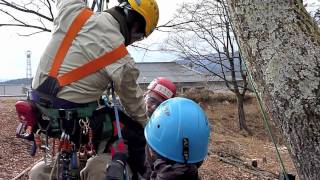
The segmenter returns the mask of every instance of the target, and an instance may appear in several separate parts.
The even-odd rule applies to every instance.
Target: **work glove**
[[[111,161],[107,166],[106,173],[106,180],[124,180],[125,178],[124,172],[125,168],[125,166],[120,160],[114,161],[115,160]]]
[[[117,161],[120,160],[124,165],[125,167],[128,157],[128,148],[126,144],[125,144],[123,139],[121,139],[123,138],[119,139],[113,143],[110,149],[112,158],[113,161]]]

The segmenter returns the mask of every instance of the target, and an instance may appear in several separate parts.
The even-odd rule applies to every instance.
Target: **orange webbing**
[[[91,61],[69,72],[62,75],[57,78],[61,87],[71,83],[83,78],[95,72],[112,63],[128,54],[128,52],[124,44],[121,44],[120,46],[115,49],[111,50],[113,51],[108,52],[94,60]]]
[[[58,71],[64,59],[64,58],[77,34],[90,16],[92,15],[92,11],[90,9],[86,8],[82,10],[72,23],[67,32],[55,56],[51,69],[49,73],[49,76],[54,77],[56,77],[58,73]]]

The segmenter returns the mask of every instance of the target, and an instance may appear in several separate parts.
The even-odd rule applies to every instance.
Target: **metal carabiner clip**
[[[89,125],[89,119],[87,116],[85,120],[84,119],[80,119],[79,121],[79,125],[82,130],[82,132],[84,135],[88,134],[89,128],[90,128]]]

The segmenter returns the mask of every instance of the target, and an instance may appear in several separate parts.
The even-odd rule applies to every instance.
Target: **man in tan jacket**
[[[36,75],[33,80],[32,86],[33,90],[31,96],[32,100],[41,106],[56,109],[69,109],[83,107],[98,100],[111,82],[114,82],[114,88],[127,114],[141,125],[144,126],[147,119],[146,110],[142,91],[136,82],[139,75],[139,71],[136,67],[133,59],[127,51],[125,47],[150,35],[157,25],[159,14],[158,6],[155,0],[128,0],[113,8],[101,13],[93,13],[87,9],[86,4],[80,0],[56,0],[58,12],[54,22],[54,26],[52,38],[41,58]],[[29,179],[49,179],[50,172],[45,164],[39,163],[29,173]]]

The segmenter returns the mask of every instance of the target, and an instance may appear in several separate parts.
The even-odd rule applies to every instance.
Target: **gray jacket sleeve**
[[[143,98],[143,93],[141,89],[137,83],[137,80],[139,75],[139,71],[136,67],[134,62],[131,56],[128,55],[123,58],[108,66],[107,68],[110,76],[115,85],[115,90],[117,94],[120,98],[121,103],[125,109],[125,110],[130,116],[132,118],[137,121],[144,126],[147,119],[145,106]]]
[[[86,4],[81,0],[57,0],[56,2],[56,6],[57,10],[61,11],[65,9],[66,7],[70,8],[68,7],[76,5],[79,6],[81,4],[83,5],[81,6],[86,6]]]

